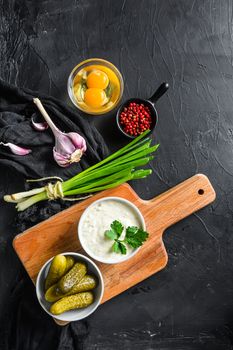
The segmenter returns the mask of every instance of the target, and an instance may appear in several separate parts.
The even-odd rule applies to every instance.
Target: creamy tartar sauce
[[[82,223],[80,235],[80,239],[82,240],[82,244],[94,255],[105,260],[114,261],[118,262],[126,259],[124,258],[132,253],[133,249],[126,244],[127,250],[127,254],[125,255],[113,252],[112,247],[114,241],[105,237],[105,231],[110,229],[111,223],[115,220],[121,221],[125,229],[119,239],[124,239],[125,231],[128,226],[134,226],[141,227],[142,225],[137,213],[134,208],[130,207],[127,203],[109,199],[109,200],[100,201],[92,205],[88,208]]]

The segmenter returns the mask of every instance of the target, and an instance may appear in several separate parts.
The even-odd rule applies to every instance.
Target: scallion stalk
[[[152,169],[140,169],[139,167],[145,166],[151,160],[154,158],[153,154],[157,149],[159,145],[151,146],[151,139],[145,136],[150,132],[146,131],[127,145],[112,154],[98,163],[88,168],[71,178],[63,182],[58,181],[56,184],[52,185],[51,183],[46,186],[41,188],[15,194],[3,196],[5,201],[17,203],[16,207],[18,211],[24,210],[30,206],[40,201],[60,198],[64,200],[69,200],[70,196],[78,196],[82,194],[86,194],[93,193],[115,187],[125,182],[132,180],[144,178],[152,173]],[[79,197],[74,199],[79,200]]]

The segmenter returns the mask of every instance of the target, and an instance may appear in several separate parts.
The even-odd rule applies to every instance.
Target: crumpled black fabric
[[[63,103],[53,98],[30,91],[11,86],[0,79],[0,142],[10,142],[33,149],[32,153],[26,156],[15,156],[6,148],[0,146],[0,163],[1,169],[7,166],[16,176],[20,173],[26,178],[35,178],[56,175],[65,179],[74,175],[83,169],[99,161],[107,155],[107,148],[103,139],[94,127],[86,120]],[[7,350],[77,350],[82,349],[89,332],[87,320],[72,323],[64,327],[58,326],[42,309],[37,300],[34,286],[12,248],[12,237],[9,237],[4,253],[7,257],[11,255],[10,259],[11,263],[10,269],[15,270],[15,276],[11,283],[4,314],[0,315],[0,349]],[[54,143],[54,139],[51,131],[39,132],[34,130],[31,125],[31,116],[42,119],[31,99],[36,96],[40,98],[47,111],[57,126],[64,131],[75,131],[79,133],[87,140],[87,151],[80,163],[73,164],[68,168],[60,168],[53,159],[52,150]],[[29,208],[23,212],[16,214],[15,221],[10,223],[12,232],[19,233],[39,222],[46,219],[72,204],[72,202],[58,201],[42,202]]]
[[[89,332],[88,320],[84,320],[77,322],[73,322],[65,326],[58,326],[50,316],[46,315],[36,299],[35,288],[27,275],[25,275],[25,271],[21,271],[22,274],[20,279],[16,284],[9,298],[11,303],[9,311],[5,314],[0,326],[0,349],[5,350],[81,350],[85,348],[85,342],[87,339]]]
[[[0,79],[0,141],[5,143],[10,142],[20,146],[32,149],[32,153],[25,156],[20,156],[12,154],[10,150],[4,146],[0,146],[0,164],[6,165],[12,167],[17,171],[23,174],[28,178],[34,178],[57,175],[65,179],[73,176],[85,168],[101,160],[107,154],[107,149],[103,139],[96,129],[85,118],[80,116],[79,113],[74,111],[62,102],[52,97],[45,96],[41,94],[11,86]],[[31,117],[38,121],[43,121],[43,118],[35,105],[32,101],[33,97],[39,97],[46,110],[56,125],[61,131],[68,132],[70,131],[77,132],[86,139],[87,146],[87,150],[80,163],[73,163],[70,167],[64,168],[59,167],[53,158],[54,137],[50,129],[42,132],[34,130],[31,123]]]

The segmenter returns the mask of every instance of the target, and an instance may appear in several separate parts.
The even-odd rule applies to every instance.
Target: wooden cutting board
[[[80,217],[85,208],[97,199],[107,196],[118,196],[132,201],[139,209],[143,214],[149,234],[149,238],[137,254],[128,261],[113,265],[97,263],[103,275],[105,286],[105,290],[102,302],[103,303],[119,294],[162,269],[166,266],[168,259],[167,253],[163,243],[162,237],[163,233],[167,228],[215,200],[215,192],[211,184],[206,176],[201,174],[197,174],[173,188],[155,198],[146,201],[141,199],[128,184],[123,184],[116,188],[104,191],[93,196],[53,216],[47,220],[31,228],[16,236],[13,242],[14,249],[32,280],[35,284],[38,272],[45,262],[53,256],[62,252],[73,251],[85,254],[81,247],[77,237],[77,225]]]

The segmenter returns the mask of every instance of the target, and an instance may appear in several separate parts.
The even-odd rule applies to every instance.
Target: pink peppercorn
[[[132,102],[128,105],[129,106],[124,108],[120,115],[119,120],[121,126],[123,130],[123,131],[132,136],[137,136],[139,135],[146,130],[150,129],[151,128],[152,120],[151,113],[149,107],[144,105],[143,103],[139,104],[134,102]]]

